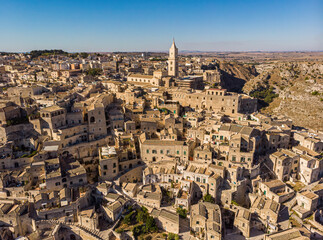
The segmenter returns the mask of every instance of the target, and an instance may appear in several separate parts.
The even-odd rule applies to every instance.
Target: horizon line
[[[180,50],[177,52],[182,53],[189,53],[187,52],[196,53],[241,53],[239,52],[246,53],[252,53],[256,52],[269,53],[277,53],[282,52],[280,53],[295,52],[323,52],[323,48],[322,50]],[[12,53],[10,54],[19,53],[29,54],[32,51],[57,50],[61,50],[68,53],[168,53],[168,50],[162,50],[160,51],[156,50],[152,50],[138,51],[134,50],[124,51],[117,51],[119,50],[113,51],[66,51],[62,49],[56,48],[48,48],[44,49],[36,49],[28,51],[4,51],[0,50],[0,53]]]

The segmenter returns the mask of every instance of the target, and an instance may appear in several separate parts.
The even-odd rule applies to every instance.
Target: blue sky
[[[192,0],[161,1],[157,0],[144,1],[134,0],[105,1],[93,0],[84,1],[54,0],[0,0],[0,51],[28,51],[36,49],[61,49],[72,52],[77,51],[167,51],[174,36],[179,50],[220,51],[253,51],[257,50],[268,51],[318,50],[323,50],[323,0],[317,0],[279,0],[257,0],[226,1]]]

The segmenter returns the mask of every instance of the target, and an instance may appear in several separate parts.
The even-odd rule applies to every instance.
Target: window
[[[186,155],[186,151],[184,151],[184,155]]]
[[[113,168],[116,168],[116,163],[113,163]]]
[[[146,153],[149,154],[149,149],[148,150],[147,148]]]
[[[160,154],[163,154],[163,150],[160,150]]]
[[[179,155],[179,151],[177,151],[177,155]]]
[[[157,150],[152,150],[153,155],[154,154],[157,154]]]
[[[232,161],[236,161],[236,156],[232,156]]]
[[[106,171],[107,169],[107,165],[104,165],[103,167]]]
[[[199,221],[196,221],[196,224],[199,224]]]

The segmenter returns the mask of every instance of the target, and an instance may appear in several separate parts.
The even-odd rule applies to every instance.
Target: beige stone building
[[[302,190],[304,191],[301,191],[296,194],[296,198],[297,204],[293,209],[301,218],[304,218],[308,216],[314,212],[317,209],[319,201],[319,196],[311,191],[307,190]]]
[[[165,209],[161,209],[161,210],[154,208],[151,212],[151,214],[155,219],[157,226],[161,229],[165,230],[166,232],[178,234],[180,233],[180,218],[178,214],[171,212]]]
[[[299,164],[299,156],[293,152],[286,149],[279,149],[279,150],[271,154],[269,157],[272,162],[273,166],[273,170],[278,178],[278,179],[283,181],[287,181],[292,177],[296,177],[298,172]]]
[[[235,215],[234,224],[235,227],[242,233],[244,237],[248,238],[250,237],[251,223],[251,212],[245,208],[239,207]]]
[[[117,197],[113,202],[109,202],[107,206],[102,206],[103,212],[104,213],[103,215],[106,220],[110,222],[114,222],[119,219],[119,218],[121,215],[123,210],[127,207],[128,201],[127,199],[122,196],[117,196]]]
[[[300,158],[299,163],[299,171],[300,179],[303,183],[308,184],[312,183],[319,180],[323,177],[323,157],[319,155],[313,156],[306,154],[301,154],[299,158]]]
[[[191,150],[191,144],[184,141],[163,140],[155,139],[150,139],[144,134],[142,134],[139,141],[141,154],[141,159],[146,162],[153,162],[160,161],[167,158],[172,157],[178,158],[183,161],[188,161]]]
[[[276,232],[278,229],[278,220],[280,208],[280,204],[279,203],[267,198],[263,197],[257,196],[251,204],[251,206],[250,211],[256,213],[259,218],[258,220],[263,224],[264,228],[267,227],[272,232]]]
[[[273,200],[279,203],[285,202],[286,201],[295,195],[295,194],[294,190],[289,187],[284,183],[280,180],[276,179],[277,180],[271,180],[267,182],[259,182],[259,193],[264,195],[265,197]]]
[[[160,186],[158,185],[148,184],[150,185],[146,185],[142,186],[137,195],[137,202],[140,204],[142,204],[152,208],[156,208],[159,209],[161,205],[162,196],[162,192]]]
[[[311,239],[305,236],[302,236],[301,231],[295,228],[291,228],[291,229],[284,230],[276,233],[265,235],[265,240],[275,240],[279,239],[290,240],[307,240]]]
[[[213,239],[222,240],[222,217],[220,207],[216,204],[205,202],[199,202],[199,203],[191,206],[190,217],[191,215],[190,223],[190,227],[194,232],[200,236],[204,236],[204,239]]]
[[[293,136],[295,141],[297,141],[299,144],[300,145],[305,147],[313,151],[320,153],[323,151],[323,144],[322,140],[313,134],[306,132],[294,132]]]

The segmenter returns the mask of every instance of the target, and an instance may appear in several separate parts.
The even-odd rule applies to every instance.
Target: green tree
[[[179,215],[181,218],[185,219],[187,216],[187,210],[182,208],[178,207],[176,211]]]
[[[145,211],[139,210],[139,212],[137,214],[137,221],[140,222],[145,222],[147,218],[147,213],[143,212]]]
[[[133,235],[136,239],[137,237],[137,236],[141,235],[143,232],[142,231],[143,225],[137,225],[139,226],[135,226],[132,230]]]
[[[131,223],[132,217],[134,213],[135,212],[130,212],[132,213],[127,214],[124,218],[123,222],[128,225]]]
[[[102,73],[102,69],[96,68],[92,68],[88,70],[87,69],[86,74],[94,77],[100,75]]]
[[[213,197],[209,194],[206,194],[203,198],[204,201],[207,202],[214,203],[215,202]]]
[[[168,233],[168,238],[166,239],[171,240],[179,240],[179,235],[177,234],[172,233]]]
[[[83,52],[79,54],[81,58],[86,58],[90,55],[88,53],[84,52]]]
[[[146,221],[145,224],[145,231],[146,233],[151,232],[157,232],[158,230],[156,223],[153,217],[151,216],[149,216]]]

